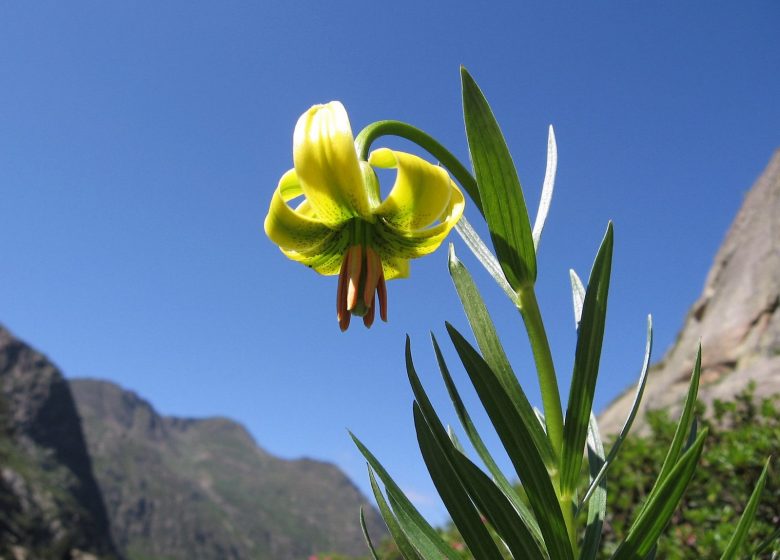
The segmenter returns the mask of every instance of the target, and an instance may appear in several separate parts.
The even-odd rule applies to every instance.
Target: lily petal
[[[385,221],[378,222],[374,228],[372,240],[383,262],[393,259],[413,259],[429,254],[437,249],[463,214],[464,206],[464,199],[460,190],[452,184],[452,195],[440,223],[428,228],[412,231],[398,227]]]
[[[282,252],[290,259],[294,261],[299,262],[321,274],[327,276],[339,274],[346,250],[349,244],[349,237],[341,232],[335,232],[320,246],[315,250],[309,253],[304,252],[290,251],[282,249]]]
[[[293,153],[294,165],[304,194],[321,221],[330,226],[338,226],[353,217],[370,217],[369,203],[354,143],[354,139],[346,111],[340,102],[335,101],[324,105],[316,105],[301,116],[296,125],[293,138]]]
[[[380,216],[395,227],[408,230],[418,230],[429,226],[440,219],[448,208],[453,189],[457,190],[445,170],[414,155],[382,148],[372,152],[369,157],[369,163],[377,168],[397,169],[396,181],[389,195],[373,213]]]
[[[408,259],[393,257],[388,258],[382,258],[382,267],[384,280],[388,280],[408,278],[410,273],[410,264]],[[380,279],[379,285],[383,285]]]
[[[282,176],[272,198],[269,210],[264,223],[265,233],[270,239],[284,250],[298,252],[312,252],[336,232],[314,217],[305,202],[295,210],[288,205],[289,201],[294,199],[302,194],[300,182],[294,170],[290,170]]]

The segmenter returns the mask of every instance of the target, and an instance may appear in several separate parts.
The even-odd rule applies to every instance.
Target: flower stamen
[[[356,244],[349,247],[345,253],[340,270],[337,291],[337,318],[342,331],[347,330],[352,315],[362,316],[364,324],[368,329],[373,323],[376,315],[377,295],[379,302],[379,312],[382,320],[387,322],[387,295],[382,260],[378,253],[372,247]]]
[[[373,323],[375,315],[375,308],[373,294],[371,300],[368,305],[368,310],[363,317],[364,326],[369,329]]]
[[[361,245],[354,245],[348,250],[349,256],[349,261],[347,266],[348,270],[348,285],[346,303],[347,310],[352,311],[355,309],[358,303],[361,274],[364,265]]]
[[[365,284],[363,294],[363,300],[366,307],[372,307],[375,293],[381,271],[381,259],[371,247],[366,247],[366,273]]]
[[[349,249],[345,254],[340,271],[339,275],[337,291],[337,318],[341,332],[346,331],[350,323],[351,315],[347,308],[347,300],[348,276],[350,253]]]
[[[377,294],[379,302],[380,310],[380,317],[383,322],[387,322],[387,292],[384,273],[383,269],[380,261],[379,272],[379,280],[377,286]]]

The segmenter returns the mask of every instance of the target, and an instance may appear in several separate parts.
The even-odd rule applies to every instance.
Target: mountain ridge
[[[162,556],[173,559],[194,557],[191,542],[198,542],[197,558],[231,559],[256,558],[292,559],[329,551],[357,555],[366,551],[357,519],[358,507],[364,506],[372,532],[384,533],[378,513],[368,504],[354,485],[335,465],[307,458],[290,460],[277,458],[258,446],[244,426],[223,416],[200,419],[169,417],[158,414],[149,402],[109,381],[89,379],[71,379],[71,386],[84,423],[88,446],[96,461],[95,472],[104,494],[115,541],[131,559]],[[187,513],[177,515],[175,526],[168,521],[181,509]],[[113,466],[122,461],[122,473]]]
[[[94,474],[70,387],[60,371],[47,357],[13,336],[7,329],[0,325],[0,556],[18,559],[77,560],[118,558],[119,554],[110,536],[107,513]]]
[[[358,520],[359,507],[363,507],[370,532],[379,538],[387,532],[378,513],[337,465],[309,458],[281,460],[262,448],[244,426],[228,417],[186,418],[160,415],[148,400],[107,380],[66,378],[48,358],[0,326],[0,559],[93,560],[293,560],[324,552],[364,556],[367,551]]]

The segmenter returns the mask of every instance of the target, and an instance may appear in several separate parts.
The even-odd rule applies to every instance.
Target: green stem
[[[408,140],[423,148],[439,161],[439,163],[449,171],[466,191],[479,210],[484,215],[476,181],[471,174],[451,152],[430,135],[415,127],[404,122],[392,120],[386,120],[373,123],[365,127],[358,135],[355,140],[355,145],[360,159],[367,160],[371,144],[380,137],[390,135],[400,137]]]
[[[534,357],[541,393],[547,432],[557,464],[562,451],[563,433],[563,414],[559,390],[550,348],[534,289],[532,285],[524,288],[517,292],[518,307],[523,318]],[[577,532],[572,497],[560,494],[560,471],[556,464],[556,468],[551,474],[553,485],[556,491],[572,549],[576,557],[577,548]]]
[[[544,411],[547,433],[556,458],[560,457],[563,438],[563,416],[560,396],[552,356],[533,286],[527,286],[518,291],[518,306],[525,324],[535,361]]]

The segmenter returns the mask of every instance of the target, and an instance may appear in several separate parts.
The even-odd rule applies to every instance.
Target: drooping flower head
[[[296,125],[293,140],[294,168],[283,175],[273,196],[264,225],[267,236],[291,259],[302,263],[323,275],[338,275],[337,318],[342,331],[347,329],[352,315],[362,316],[366,328],[374,322],[377,298],[381,320],[387,321],[387,302],[386,281],[409,276],[409,260],[431,253],[438,247],[463,213],[464,198],[445,170],[414,155],[384,148],[373,151],[366,162],[359,160],[347,114],[341,103],[335,101],[324,105],[316,105],[301,116]],[[373,168],[396,169],[397,175],[393,188],[384,200],[380,200],[379,182]]]

